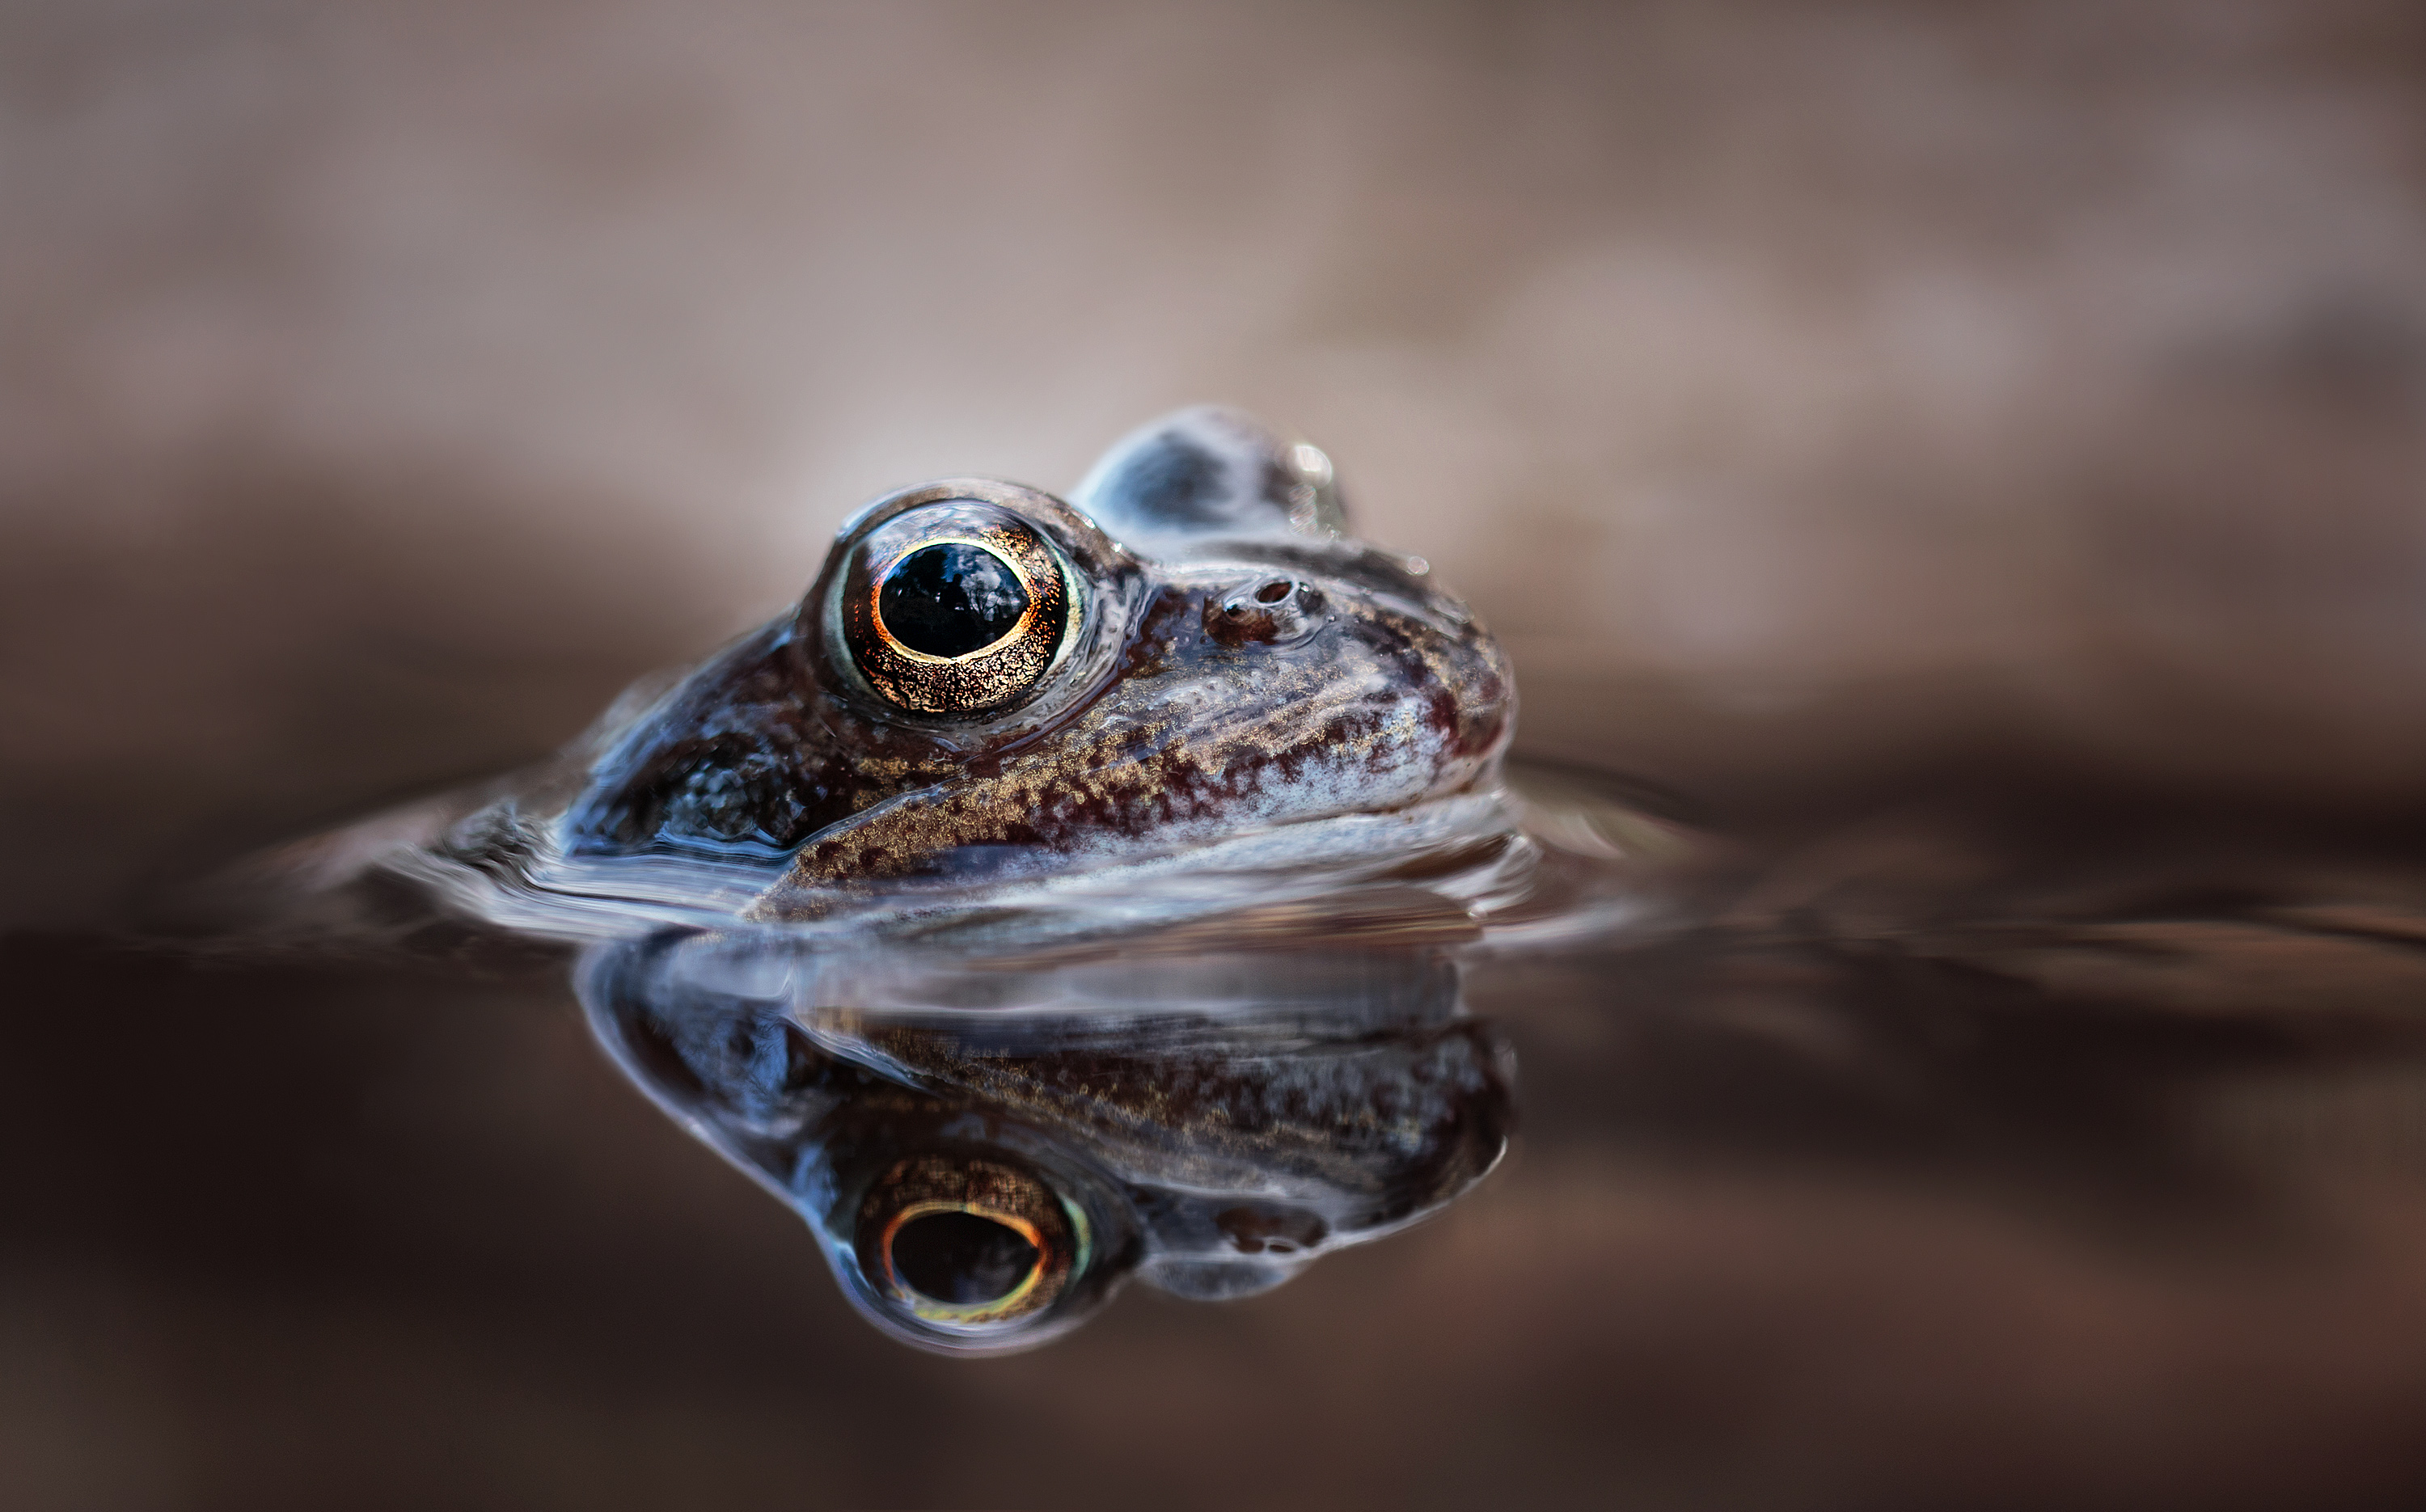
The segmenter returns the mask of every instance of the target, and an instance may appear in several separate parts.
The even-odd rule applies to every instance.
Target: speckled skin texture
[[[698,852],[789,862],[747,913],[766,922],[816,917],[838,896],[901,880],[1022,876],[1175,850],[1242,830],[1404,807],[1487,781],[1512,726],[1513,689],[1503,655],[1487,633],[1415,563],[1347,538],[1326,459],[1228,411],[1197,409],[1144,427],[1107,456],[1070,503],[1010,485],[954,479],[881,500],[847,527],[798,610],[757,632],[691,675],[607,751],[565,823],[574,853]],[[964,716],[913,712],[887,700],[860,670],[837,606],[870,536],[973,497],[1011,509],[1052,540],[1067,566],[1073,599],[1068,631],[1041,678],[1007,703]]]

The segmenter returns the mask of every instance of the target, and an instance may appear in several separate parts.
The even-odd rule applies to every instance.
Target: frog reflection
[[[1375,1236],[1437,1209],[1481,1178],[1502,1152],[1508,1118],[1509,1055],[1487,1025],[1461,1015],[1456,966],[1435,952],[1139,957],[1039,966],[907,952],[813,952],[775,933],[664,933],[594,955],[581,979],[593,1027],[626,1070],[670,1111],[809,1219],[848,1296],[887,1331],[931,1349],[985,1352],[1030,1346],[1080,1323],[1130,1275],[1189,1298],[1235,1297],[1280,1283],[1322,1251]]]

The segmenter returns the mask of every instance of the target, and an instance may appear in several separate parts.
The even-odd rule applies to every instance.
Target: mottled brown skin
[[[868,534],[956,491],[937,484],[878,507],[847,529],[803,604],[697,671],[609,752],[567,819],[567,846],[577,854],[686,849],[766,864],[791,858],[748,914],[765,921],[817,916],[840,898],[914,879],[984,880],[1169,852],[1240,831],[1344,814],[1386,812],[1464,789],[1486,778],[1510,732],[1513,691],[1498,648],[1459,605],[1394,556],[1307,523],[1306,487],[1291,484],[1275,440],[1222,411],[1189,411],[1132,439],[1091,481],[1090,506],[1140,546],[1115,545],[1089,513],[1048,496],[972,481],[1051,537],[1071,564],[1077,591],[1071,642],[1032,689],[998,708],[958,716],[914,713],[889,703],[859,672],[831,606]]]

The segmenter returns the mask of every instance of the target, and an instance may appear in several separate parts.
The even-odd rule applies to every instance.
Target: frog
[[[992,918],[1016,929],[1124,927],[1400,879],[1467,907],[1520,892],[1536,853],[1514,816],[1501,770],[1517,713],[1513,673],[1496,637],[1421,560],[1356,539],[1329,456],[1235,409],[1198,405],[1158,418],[1116,442],[1065,498],[998,478],[955,477],[896,489],[845,522],[822,567],[797,603],[682,674],[643,680],[553,760],[258,857],[206,894],[205,912],[234,895],[293,934],[408,936],[435,920],[585,945],[677,925],[902,933]]]
[[[605,743],[542,846],[577,869],[653,860],[669,875],[764,872],[728,911],[756,925],[807,925],[877,902],[898,911],[924,894],[969,899],[1042,877],[1211,852],[1241,837],[1288,837],[1232,850],[1249,858],[1373,855],[1439,800],[1490,794],[1513,727],[1515,685],[1497,641],[1420,561],[1353,538],[1328,456],[1233,410],[1199,406],[1157,419],[1117,442],[1066,500],[1019,484],[965,476],[898,489],[868,504],[843,526],[821,571],[796,605],[709,659]]]

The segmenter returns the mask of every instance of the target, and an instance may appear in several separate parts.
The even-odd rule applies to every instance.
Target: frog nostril
[[[1204,613],[1206,631],[1215,639],[1228,645],[1258,644],[1293,645],[1308,636],[1322,624],[1323,595],[1312,584],[1290,577],[1271,577],[1242,586],[1225,597],[1206,600]]]

